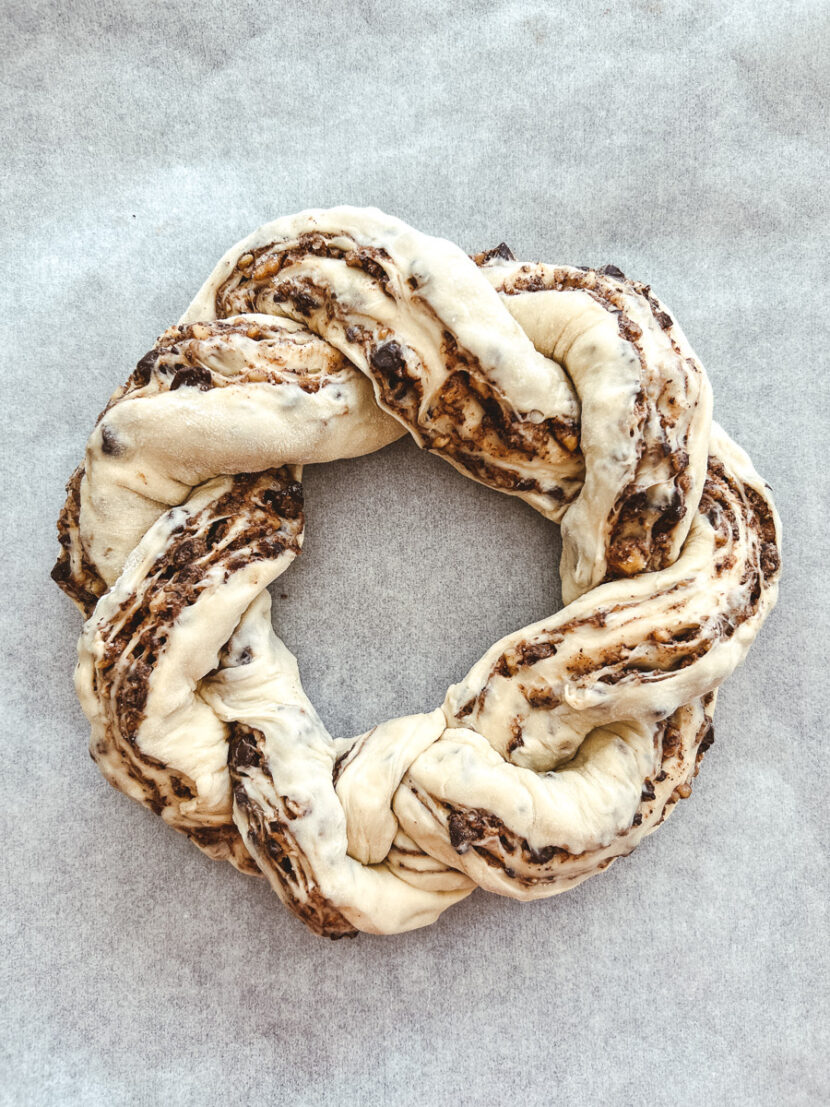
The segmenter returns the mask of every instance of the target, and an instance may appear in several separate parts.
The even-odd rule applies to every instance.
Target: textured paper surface
[[[135,4],[83,1],[70,5],[13,2],[3,5],[4,521],[2,962],[0,1101],[16,1104],[714,1104],[827,1103],[827,757],[824,701],[828,677],[827,107],[828,8],[822,1],[502,3]],[[507,241],[520,258],[615,265],[650,283],[674,310],[713,379],[717,416],[774,486],[785,527],[785,569],[779,607],[717,704],[716,739],[689,801],[629,859],[565,896],[528,906],[477,893],[425,931],[329,944],[308,934],[263,884],[214,863],[104,783],[86,754],[87,728],[70,683],[79,615],[49,580],[62,487],[105,400],[163,328],[176,319],[224,249],[262,221],[306,206],[371,202],[473,251]],[[404,441],[373,457],[307,471],[307,549],[276,588],[276,625],[298,655],[308,691],[335,733],[353,733],[391,715],[431,708],[497,636],[558,606],[558,531],[521,504],[482,489]]]

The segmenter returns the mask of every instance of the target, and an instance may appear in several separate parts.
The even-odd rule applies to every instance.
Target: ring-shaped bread
[[[91,751],[107,780],[185,833],[209,855],[266,877],[282,900],[318,934],[395,933],[429,923],[475,887],[526,900],[560,893],[630,852],[684,796],[710,742],[716,689],[741,661],[776,599],[781,531],[770,493],[741,449],[712,420],[710,383],[677,323],[650,290],[609,265],[601,270],[516,262],[504,245],[471,259],[452,243],[427,236],[376,210],[345,208],[304,212],[263,226],[224,255],[178,324],[164,333],[100,416],[58,522],[62,551],[53,576],[87,616],[80,643],[75,686],[92,728]],[[302,690],[295,660],[271,629],[269,587],[299,553],[303,536],[301,466],[375,451],[405,433],[473,479],[518,497],[563,526],[562,611],[497,641],[432,712],[386,721],[358,738],[332,739]]]

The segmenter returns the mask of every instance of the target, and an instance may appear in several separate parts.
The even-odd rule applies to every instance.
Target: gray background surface
[[[826,688],[828,677],[827,89],[828,7],[823,1],[506,3],[126,4],[90,0],[70,6],[8,1],[2,8],[4,337],[3,558],[2,984],[0,1100],[16,1104],[484,1104],[817,1104],[827,1102],[827,821]],[[329,944],[308,934],[264,886],[212,862],[105,784],[86,754],[87,728],[70,683],[79,615],[48,579],[63,488],[99,409],[159,332],[177,317],[225,248],[267,218],[336,202],[373,203],[473,251],[507,240],[519,257],[618,266],[651,284],[676,312],[713,379],[717,416],[774,486],[786,530],[785,571],[779,608],[718,702],[717,738],[689,802],[630,858],[570,894],[529,907],[477,893],[425,931]],[[334,732],[353,733],[391,715],[431,708],[496,637],[558,606],[558,532],[521,504],[474,485],[406,442],[376,456],[307,471],[308,537],[304,555],[277,586],[276,624],[298,656],[308,691]]]

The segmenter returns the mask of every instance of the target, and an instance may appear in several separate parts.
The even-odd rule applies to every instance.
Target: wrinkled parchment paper
[[[3,767],[1,1101],[16,1104],[662,1104],[819,1104],[827,1101],[827,760],[824,702],[828,677],[827,99],[828,7],[819,0],[493,2],[205,4],[81,0],[71,5],[10,1],[2,9],[4,335]],[[329,943],[310,936],[264,885],[208,860],[106,784],[86,754],[87,730],[70,682],[80,616],[49,580],[62,492],[100,408],[161,330],[176,319],[224,249],[263,221],[313,205],[374,203],[473,252],[506,240],[518,257],[594,265],[611,262],[652,286],[674,309],[713,379],[717,416],[774,487],[786,530],[781,604],[718,702],[715,741],[689,801],[631,858],[567,895],[529,907],[477,893],[428,929],[398,938]],[[392,715],[430,709],[496,637],[558,607],[558,532],[524,505],[477,486],[404,441],[370,458],[307,470],[307,549],[276,588],[275,619],[324,718],[336,733],[352,734]]]

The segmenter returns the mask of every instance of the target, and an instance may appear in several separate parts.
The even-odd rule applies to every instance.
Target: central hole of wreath
[[[495,492],[467,479],[442,460],[420,450],[407,437],[367,457],[305,468],[306,537],[302,554],[272,588],[274,628],[297,657],[304,688],[333,736],[352,736],[394,716],[430,710],[442,703],[448,685],[460,680],[486,649],[502,636],[561,608],[558,566],[561,549],[559,528],[518,499]]]

